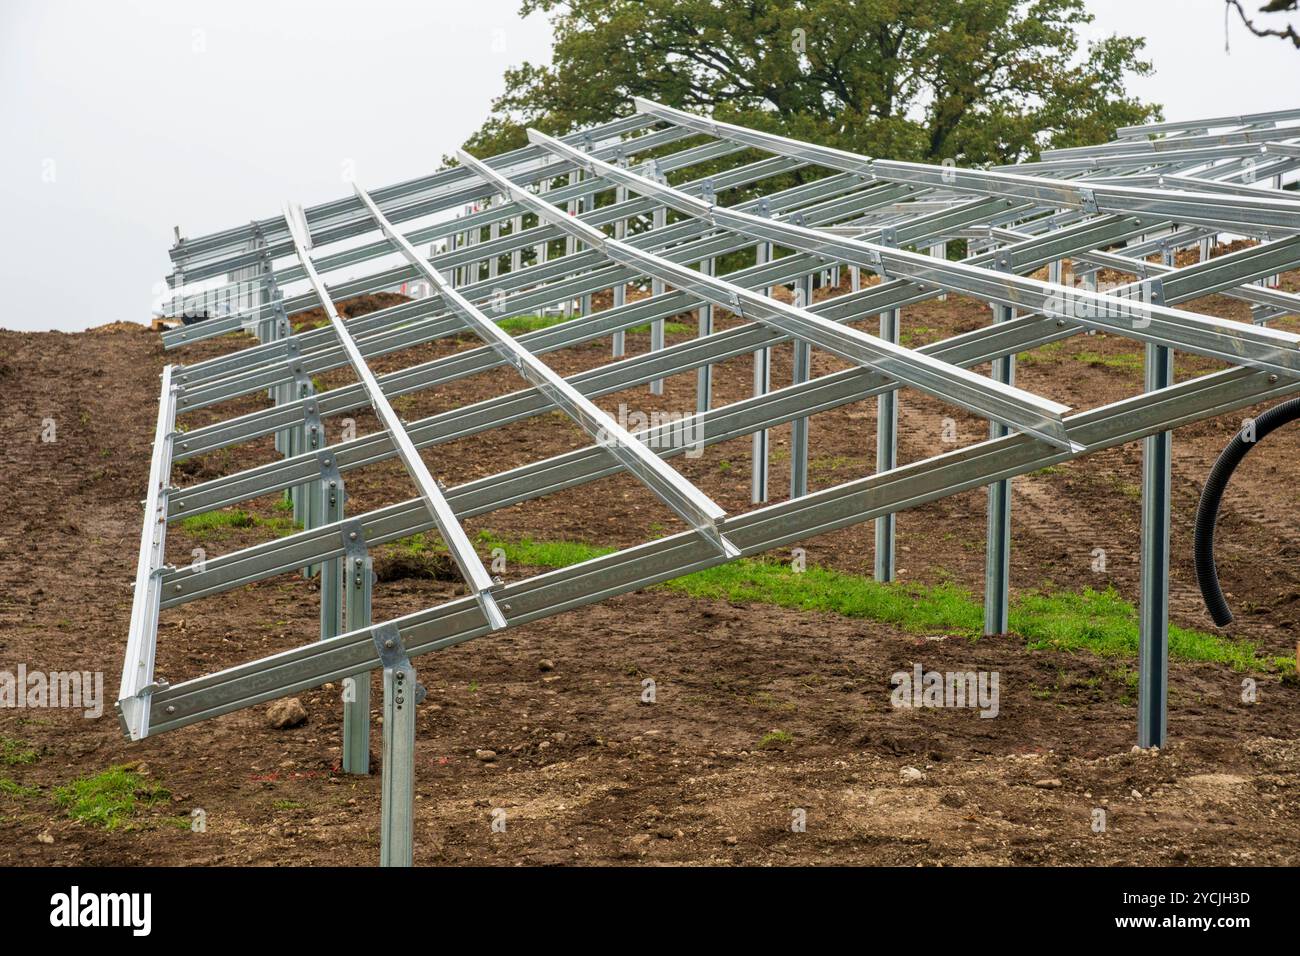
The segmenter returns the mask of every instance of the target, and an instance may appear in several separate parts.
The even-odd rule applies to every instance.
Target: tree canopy
[[[560,134],[632,111],[631,97],[642,96],[723,119],[874,156],[934,161],[950,158],[962,165],[1015,162],[1035,157],[1040,150],[1109,140],[1115,128],[1160,119],[1160,107],[1135,100],[1126,90],[1126,77],[1150,74],[1140,38],[1113,35],[1081,47],[1077,31],[1093,19],[1081,0],[523,0],[521,14],[548,13],[555,33],[551,64],[524,63],[505,72],[506,88],[483,127],[465,144],[472,153],[487,155],[524,145],[527,125]]]

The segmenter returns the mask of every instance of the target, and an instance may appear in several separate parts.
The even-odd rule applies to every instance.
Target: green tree
[[[636,95],[751,126],[876,156],[931,161],[951,158],[963,165],[1013,162],[1035,157],[1041,149],[1105,141],[1117,127],[1160,119],[1160,107],[1139,102],[1125,91],[1126,77],[1149,75],[1152,65],[1140,58],[1142,39],[1115,35],[1081,48],[1076,31],[1094,19],[1079,0],[569,0],[524,0],[520,14],[548,13],[555,33],[550,65],[524,64],[506,71],[506,92],[494,102],[491,117],[466,145],[474,154],[487,155],[524,145],[526,125],[559,134],[630,112]]]

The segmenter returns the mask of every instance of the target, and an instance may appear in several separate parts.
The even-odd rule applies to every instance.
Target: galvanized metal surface
[[[974,487],[990,487],[985,630],[1007,629],[1012,477],[1125,441],[1145,440],[1138,740],[1145,746],[1166,740],[1170,428],[1300,390],[1300,337],[1264,327],[1273,316],[1296,311],[1300,297],[1251,284],[1300,265],[1300,200],[1273,187],[1300,167],[1300,127],[1258,127],[1300,117],[1300,110],[1123,129],[1112,144],[1046,152],[1040,161],[992,171],[892,162],[775,136],[639,100],[635,115],[557,139],[531,132],[529,147],[427,176],[177,243],[174,283],[227,275],[255,286],[246,308],[164,334],[168,348],[250,329],[261,344],[164,372],[118,710],[125,733],[136,740],[344,677],[359,694],[345,706],[344,769],[368,771],[369,671],[385,672],[383,861],[409,864],[415,674],[408,658],[851,524],[876,521],[876,578],[892,579],[895,512]],[[492,579],[460,525],[461,520],[626,471],[687,522],[688,531],[507,585]],[[158,618],[165,609],[301,567],[322,572],[320,641],[171,685],[153,680]],[[682,450],[656,426],[631,433],[595,404],[595,398],[688,371],[696,376],[694,426],[700,446],[753,435],[752,501],[769,501],[767,429],[791,422],[790,498],[729,515],[669,464]],[[1146,344],[1147,392],[1082,414],[1013,385],[1016,353],[1098,328]],[[593,444],[445,490],[433,479],[420,450],[558,409],[580,424]],[[471,587],[469,595],[391,621],[370,621],[371,548],[437,527]],[[164,565],[167,522],[288,489],[304,530],[186,568]],[[808,492],[809,421],[817,412],[877,398],[877,474]],[[912,386],[990,420],[989,440],[904,466],[897,465],[898,388]],[[988,301],[997,319],[986,327],[912,350],[898,345],[903,306],[955,292]],[[505,365],[516,368],[529,387],[410,423],[397,417],[390,400]],[[384,508],[345,517],[344,474],[396,456],[406,465],[420,495]],[[281,460],[181,488],[170,485],[174,463],[274,433]],[[468,329],[485,345],[379,376],[369,362]],[[417,278],[430,283],[433,295],[344,321],[333,303]],[[611,362],[565,379],[545,364],[546,353],[610,336]],[[754,395],[719,407],[711,390],[714,364],[753,355]],[[259,392],[275,402],[260,411],[181,431],[183,415]],[[1253,325],[1180,310],[1175,305],[1214,291],[1251,303]],[[374,406],[382,431],[327,444],[324,420]],[[1234,367],[1177,385],[1171,379],[1174,348],[1216,358]],[[574,317],[551,327],[511,337],[495,321],[552,307]],[[1205,241],[1226,230],[1262,238],[1260,245],[1205,260]],[[698,337],[668,344],[662,334],[665,319],[696,311]],[[351,366],[360,382],[314,394],[312,375]],[[792,383],[772,389],[771,350],[793,346]],[[357,268],[396,250],[407,262],[326,283],[322,274]],[[847,265],[852,291],[813,302],[813,288]],[[1105,292],[1090,287],[1102,266],[1136,274],[1136,281]],[[846,359],[855,367],[815,377],[813,347]],[[329,325],[295,333],[291,317],[320,303]],[[650,323],[651,351],[628,357],[625,331]],[[957,239],[971,246],[963,262],[924,253]],[[719,276],[719,261],[753,249],[754,264]],[[1172,251],[1201,245],[1203,262],[1176,269]],[[798,169],[806,181],[774,191],[763,183]],[[1069,258],[1087,286],[1064,284],[1060,261]],[[715,331],[718,310],[740,317],[741,325]],[[651,295],[630,302],[629,285],[645,283]],[[609,289],[611,306],[593,312],[594,296]],[[793,306],[771,294],[782,285],[795,290]],[[849,323],[879,321],[878,336]],[[704,176],[668,184],[705,164]],[[992,361],[992,378],[968,371]],[[1047,265],[1050,282],[1028,276]]]

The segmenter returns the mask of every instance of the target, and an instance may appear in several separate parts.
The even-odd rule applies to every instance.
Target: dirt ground
[[[1014,634],[978,640],[908,633],[877,622],[651,591],[629,595],[416,660],[430,695],[418,712],[417,864],[1300,864],[1300,689],[1295,682],[1207,663],[1171,663],[1170,746],[1161,753],[1135,752],[1133,662],[1026,647]],[[339,774],[341,709],[336,686],[300,695],[310,719],[292,730],[271,729],[261,706],[129,745],[110,709],[94,721],[65,710],[0,710],[0,735],[30,745],[39,759],[0,767],[20,792],[0,792],[0,860],[7,864],[374,864],[378,855],[379,778]],[[156,334],[120,326],[81,334],[0,332],[0,466],[7,502],[0,528],[0,669],[102,670],[108,700],[115,698],[129,613],[160,368],[224,353],[241,343],[232,337],[165,354]],[[1137,598],[1140,446],[1130,444],[1014,481],[1012,578],[1014,589],[1108,587]],[[1227,632],[1274,654],[1293,654],[1300,626],[1300,428],[1284,429],[1259,446],[1233,480],[1219,528],[1219,564],[1238,620]],[[307,642],[317,633],[318,585],[289,574],[162,614],[158,674],[174,682]],[[618,477],[471,520],[468,530],[623,546],[680,529],[680,522],[630,479]],[[908,511],[898,516],[899,578],[982,590],[985,496],[981,490]],[[1098,334],[1035,353],[1019,362],[1017,384],[1083,410],[1141,390],[1141,346]],[[1203,477],[1248,410],[1175,432],[1172,611],[1175,623],[1210,630],[1191,566],[1192,523]],[[568,420],[549,415],[425,451],[431,470],[449,486],[586,443]],[[172,793],[169,805],[146,808],[131,826],[110,831],[71,821],[51,800],[54,787],[125,762]],[[903,710],[890,706],[890,675],[919,663],[929,670],[999,671],[1001,710],[993,720],[969,710]],[[827,487],[874,470],[875,401],[820,414],[811,421],[811,483]],[[961,443],[980,440],[987,426],[926,396],[901,391],[900,460],[907,462],[943,452],[943,418],[955,418]],[[673,463],[731,512],[750,508],[748,438]],[[903,310],[904,344],[916,345],[988,323],[988,307],[953,296]],[[407,421],[519,387],[501,370],[397,399]],[[873,529],[868,523],[805,542],[808,562],[870,575]],[[345,474],[351,514],[413,496],[413,489],[396,462]],[[409,576],[376,587],[376,621],[447,599],[457,584]],[[607,410],[693,410],[695,373],[671,377],[661,398],[642,387],[599,399]],[[185,485],[273,459],[269,438],[186,464],[173,478]],[[199,537],[173,526],[168,560],[187,564],[195,546],[217,555],[267,538],[266,528],[238,528]],[[718,403],[748,395],[752,370],[747,357],[717,367]],[[546,356],[566,375],[607,360],[608,340]],[[464,338],[424,346],[375,363],[383,371],[476,346]],[[773,430],[772,501],[788,493],[788,427]],[[186,416],[192,426],[262,407],[264,395]],[[1246,306],[1215,295],[1185,308],[1245,320]],[[1178,355],[1179,378],[1214,369],[1212,361]],[[790,381],[789,347],[774,352],[773,383]],[[197,807],[207,814],[205,834],[173,825]],[[815,374],[841,367],[836,358],[816,352]],[[1245,676],[1258,680],[1257,702],[1242,703]],[[656,703],[641,703],[643,678],[656,681]],[[276,515],[270,498],[246,506],[256,515]],[[648,335],[628,335],[629,353],[648,349]],[[352,380],[343,369],[321,377],[329,387]],[[1106,550],[1106,571],[1093,571],[1095,548]],[[356,414],[358,434],[374,428],[373,417]],[[1282,288],[1300,290],[1300,274],[1287,274]],[[535,572],[510,564],[507,579]],[[58,440],[40,440],[50,418]]]

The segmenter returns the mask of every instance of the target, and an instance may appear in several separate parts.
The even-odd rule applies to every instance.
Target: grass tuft
[[[758,749],[778,749],[793,742],[793,736],[789,733],[782,730],[773,730],[763,735],[758,744]]]
[[[0,777],[0,793],[7,796],[24,797],[35,796],[39,794],[39,789],[35,787],[25,786],[5,777]]]
[[[40,758],[37,750],[18,739],[0,735],[0,763],[9,766],[23,765],[34,763]]]
[[[285,502],[283,506],[277,501],[276,509],[283,513],[269,518],[264,518],[236,508],[205,512],[182,519],[180,527],[191,534],[218,537],[226,530],[256,527],[264,527],[282,536],[293,532],[298,529],[291,517],[282,512],[291,512],[293,507],[292,502]]]
[[[72,819],[111,830],[127,824],[134,815],[138,804],[151,805],[169,800],[170,793],[160,785],[149,781],[124,766],[113,766],[100,774],[75,780],[68,785],[54,788],[54,800]]]

